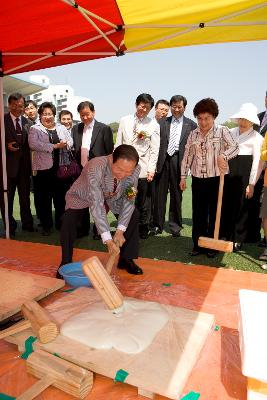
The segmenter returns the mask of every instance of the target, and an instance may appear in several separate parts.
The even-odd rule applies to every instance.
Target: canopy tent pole
[[[5,223],[6,227],[5,228],[6,238],[9,239],[10,237],[9,221],[8,214],[8,205],[7,186],[7,182],[6,159],[6,151],[5,136],[4,113],[4,104],[3,81],[3,71],[2,56],[2,52],[0,52],[0,107],[1,129],[1,146],[2,152],[1,156],[2,162],[2,168],[3,190],[4,202],[5,208],[4,206],[5,214]]]

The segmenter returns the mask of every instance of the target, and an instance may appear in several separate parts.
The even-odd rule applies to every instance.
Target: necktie
[[[19,123],[19,118],[17,117],[15,121],[16,121],[16,132],[18,144],[19,142],[21,145],[22,141],[22,132],[21,127]]]
[[[170,133],[170,137],[167,152],[169,156],[171,156],[175,153],[176,149],[175,150],[176,144],[176,138],[179,122],[179,120],[175,119],[174,120],[172,126],[172,128]]]
[[[89,152],[87,148],[85,148],[81,147],[81,163],[82,167],[84,167],[88,161],[88,154]]]
[[[267,126],[267,111],[266,111],[263,117],[261,124],[261,131],[265,126],[266,124]]]
[[[115,195],[117,189],[118,183],[118,181],[115,177],[113,180],[113,192],[109,194],[110,199],[111,198]],[[109,207],[105,199],[104,204],[104,206],[107,214],[109,211]]]
[[[83,136],[82,140],[81,153],[81,165],[84,167],[88,161],[89,152],[90,148],[91,138],[91,130],[92,130],[90,125],[86,125],[84,128]]]
[[[115,194],[117,189],[118,183],[117,179],[115,177],[114,179],[113,190],[113,194]]]

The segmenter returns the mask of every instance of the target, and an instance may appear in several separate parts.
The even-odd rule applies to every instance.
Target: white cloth
[[[233,138],[239,145],[239,151],[238,155],[253,155],[253,160],[249,180],[249,184],[255,185],[257,176],[258,167],[260,159],[261,153],[261,148],[264,140],[262,136],[256,131],[251,128],[247,131],[241,134],[239,132],[239,128],[237,127],[230,130]]]
[[[82,139],[81,154],[81,165],[84,167],[88,161],[88,156],[91,144],[92,135],[94,124],[94,119],[90,124],[84,125],[83,135]]]

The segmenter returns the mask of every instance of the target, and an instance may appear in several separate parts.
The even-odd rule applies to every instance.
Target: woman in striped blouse
[[[181,176],[180,187],[183,192],[186,188],[186,178],[190,168],[192,177],[192,229],[193,249],[190,255],[195,256],[206,251],[198,246],[198,239],[200,236],[209,237],[213,237],[215,222],[219,182],[219,176],[221,172],[225,173],[228,169],[228,160],[234,157],[238,154],[238,144],[232,137],[228,128],[224,126],[216,125],[215,120],[219,113],[218,106],[214,99],[206,98],[198,102],[195,106],[193,112],[197,120],[198,124],[197,128],[190,133],[187,142],[181,168]],[[212,258],[215,254],[214,251],[208,250],[207,255]]]

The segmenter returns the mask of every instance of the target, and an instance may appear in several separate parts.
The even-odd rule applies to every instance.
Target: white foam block
[[[266,395],[256,392],[249,390],[247,392],[247,400],[265,400],[267,399],[267,395]]]
[[[253,378],[263,382],[267,382],[267,347],[266,343],[267,335],[267,292],[261,292],[243,289],[239,291],[240,308],[239,306],[239,323],[240,345],[242,364],[242,371],[245,376]]]

